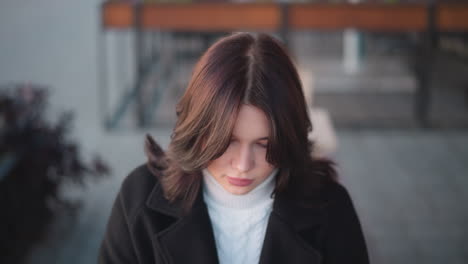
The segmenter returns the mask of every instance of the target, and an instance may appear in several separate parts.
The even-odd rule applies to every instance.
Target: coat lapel
[[[214,237],[207,209],[201,194],[197,198],[191,211],[187,214],[183,214],[180,206],[176,204],[171,204],[162,196],[162,190],[160,186],[156,186],[149,198],[147,204],[149,207],[169,217],[165,228],[153,235],[153,248],[156,259],[164,263],[178,264],[195,263],[217,264],[218,260]]]
[[[163,197],[161,187],[157,184],[147,202],[147,206],[157,211],[165,216],[165,227],[153,235],[153,248],[156,259],[164,263],[178,264],[193,263],[218,264],[218,259],[214,237],[211,223],[201,190],[189,214],[183,215],[180,205],[170,203]],[[286,263],[295,264],[320,264],[322,257],[318,249],[309,242],[315,238],[316,234],[325,220],[323,210],[319,208],[307,208],[297,205],[286,197],[278,194],[275,198],[272,212],[269,218],[259,263],[264,264]]]
[[[314,238],[324,219],[323,211],[318,208],[306,208],[296,205],[285,197],[281,195],[277,195],[274,202],[273,211],[270,216],[260,258],[260,264],[284,263],[297,264],[318,264],[322,262],[322,257],[319,251],[308,242]]]
[[[200,208],[194,211],[189,215],[182,218],[169,228],[156,235],[155,239],[157,239],[160,245],[164,247],[167,251],[167,257],[171,259],[170,263],[178,264],[189,263],[201,263],[214,264],[218,263],[216,248],[210,221],[206,208]]]

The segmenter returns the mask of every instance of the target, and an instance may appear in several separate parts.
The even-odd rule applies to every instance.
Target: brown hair
[[[334,179],[336,174],[330,161],[313,159],[310,154],[313,146],[308,139],[308,134],[312,128],[298,73],[285,48],[274,38],[266,34],[235,33],[219,40],[206,51],[195,66],[189,85],[176,107],[177,120],[168,149],[165,155],[150,136],[147,136],[146,151],[148,158],[148,166],[155,175],[159,176],[166,198],[172,202],[179,200],[189,209],[193,203],[201,186],[201,175],[200,170],[206,167],[210,161],[222,155],[227,148],[238,112],[242,104],[249,104],[262,110],[269,120],[271,129],[267,149],[267,161],[280,169],[277,179],[275,193],[305,194],[314,195],[323,179]]]

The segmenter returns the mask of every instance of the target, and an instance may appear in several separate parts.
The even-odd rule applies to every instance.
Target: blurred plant
[[[86,164],[80,158],[78,145],[67,138],[73,117],[72,112],[63,112],[56,124],[49,123],[44,117],[47,104],[47,90],[41,87],[34,87],[30,85],[5,86],[0,88],[0,207],[2,211],[0,222],[0,263],[20,263],[33,245],[43,238],[48,225],[59,212],[68,211],[74,211],[80,204],[76,201],[70,201],[60,196],[60,188],[65,183],[70,182],[83,187],[87,178],[96,178],[108,174],[109,170],[106,164],[96,155],[90,164]]]

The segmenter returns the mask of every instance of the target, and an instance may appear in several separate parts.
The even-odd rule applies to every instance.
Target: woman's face
[[[275,168],[266,161],[266,153],[270,129],[268,120],[264,113],[258,108],[248,105],[243,105],[238,113],[230,144],[225,152],[218,158],[210,162],[207,169],[220,185],[227,191],[233,194],[240,195],[246,194],[267,179],[268,176],[272,173]]]

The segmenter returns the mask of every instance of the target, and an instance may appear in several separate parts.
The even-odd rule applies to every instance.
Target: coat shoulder
[[[125,178],[122,183],[119,193],[120,198],[123,206],[126,210],[127,214],[132,219],[145,204],[147,200],[154,188],[158,183],[157,177],[148,169],[147,164],[141,164],[132,170]]]
[[[351,201],[351,197],[347,188],[343,184],[336,180],[331,178],[324,181],[317,187],[311,187],[306,190],[295,197],[296,193],[292,193],[293,200],[299,204],[304,204],[306,207],[311,206],[312,208],[316,208],[316,206],[330,209],[330,205],[332,207],[339,205],[349,204]],[[307,193],[303,196],[302,193]]]
[[[345,186],[339,182],[337,181],[329,181],[324,187],[323,193],[324,197],[328,202],[341,204],[343,203],[347,203],[351,201],[351,198],[349,192]]]
[[[152,248],[152,236],[161,225],[161,221],[150,214],[145,209],[149,198],[158,184],[157,178],[146,166],[146,164],[142,164],[133,169],[125,178],[121,185],[112,209],[107,225],[106,232],[100,250],[99,259],[99,263],[155,263],[155,255]],[[157,260],[156,263],[162,263]]]
[[[324,254],[324,258],[327,263],[369,263],[367,249],[362,229],[358,215],[355,209],[354,203],[346,187],[340,183],[337,182],[329,184],[326,188],[325,194],[328,201],[327,212],[327,219],[324,230],[324,237],[322,246]]]

